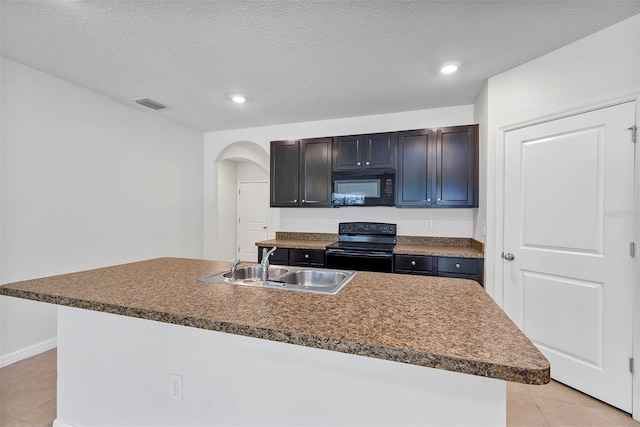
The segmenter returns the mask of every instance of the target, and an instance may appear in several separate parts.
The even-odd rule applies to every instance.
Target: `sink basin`
[[[337,293],[352,279],[356,272],[348,270],[338,270],[319,268],[284,266],[273,265],[269,267],[268,281],[262,281],[262,267],[258,265],[249,265],[237,268],[235,275],[235,279],[231,279],[231,270],[203,277],[198,279],[201,282],[217,284],[230,284],[235,285],[258,286],[286,290],[333,295]]]
[[[309,287],[333,287],[340,284],[350,275],[346,271],[324,270],[316,270],[306,269],[287,274],[279,279],[286,284],[292,284]]]
[[[249,266],[238,267],[235,273],[235,280],[231,279],[232,275],[230,270],[222,273],[215,274],[198,279],[200,282],[217,283],[221,282],[235,283],[236,281],[249,283],[250,282],[258,282],[262,283],[262,275],[263,269],[261,265],[247,265]],[[273,265],[268,268],[269,276],[268,274],[269,279],[276,279],[289,272],[289,268]]]
[[[261,280],[263,270],[262,266],[258,265],[251,265],[249,266],[241,267],[236,270],[235,277],[238,280],[243,280],[254,279]],[[289,272],[289,270],[283,267],[275,266],[270,266],[268,270],[269,273],[268,278],[277,278]],[[223,277],[231,279],[231,271],[223,273]]]

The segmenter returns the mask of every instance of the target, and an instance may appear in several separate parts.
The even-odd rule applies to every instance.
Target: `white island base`
[[[336,352],[69,307],[58,306],[58,387],[56,427],[83,426],[453,426],[506,426],[506,381]],[[172,396],[171,374],[182,379],[181,401]]]

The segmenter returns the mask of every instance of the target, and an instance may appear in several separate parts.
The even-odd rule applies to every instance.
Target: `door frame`
[[[487,252],[493,259],[486,272],[488,280],[493,282],[493,287],[488,289],[496,302],[500,307],[504,307],[504,272],[502,254],[504,250],[504,208],[505,154],[506,134],[511,131],[608,107],[628,102],[635,102],[636,112],[636,125],[640,127],[640,93],[635,92],[626,95],[566,110],[513,123],[498,125],[496,130],[495,159],[495,197],[493,229],[493,244],[487,240]],[[634,239],[636,246],[636,271],[634,283],[634,296],[632,336],[632,356],[635,361],[635,367],[633,375],[632,408],[634,420],[640,421],[640,196],[634,201],[635,231]],[[634,194],[638,194],[640,187],[640,149],[636,145],[634,170],[635,180]]]
[[[235,252],[237,258],[239,243],[240,245],[239,236],[239,225],[238,227],[240,216],[240,197],[239,197],[241,185],[246,184],[257,183],[266,184],[268,190],[269,182],[266,178],[265,180],[240,180],[236,182],[236,219],[235,217],[236,233],[235,245],[236,249]],[[270,234],[270,221],[271,209],[267,206],[267,213],[266,222],[267,228],[266,230],[267,234],[267,238]],[[269,196],[267,196],[267,203],[269,200]]]

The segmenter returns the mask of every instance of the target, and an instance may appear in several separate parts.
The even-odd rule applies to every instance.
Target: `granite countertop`
[[[475,258],[484,258],[483,244],[472,239],[462,238],[431,237],[415,236],[398,236],[393,253],[400,255],[418,255]],[[271,247],[276,246],[281,248],[296,249],[315,249],[324,250],[327,245],[338,242],[338,234],[321,233],[276,232],[276,238],[268,240],[256,242],[257,247]]]
[[[360,272],[336,295],[322,295],[268,288],[198,282],[196,278],[229,269],[229,262],[173,258],[156,259],[45,278],[0,285],[0,295],[15,297],[211,330],[424,366],[528,384],[543,384],[550,381],[550,366],[547,360],[476,282],[467,280],[408,275]]]

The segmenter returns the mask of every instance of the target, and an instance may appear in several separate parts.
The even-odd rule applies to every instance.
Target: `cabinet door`
[[[396,207],[426,207],[433,206],[433,191],[435,175],[432,152],[435,148],[435,133],[431,130],[426,129],[413,131],[399,132],[397,141],[398,165],[396,176]]]
[[[315,138],[317,139],[300,140],[299,189],[300,206],[309,206],[320,207],[331,206],[331,156],[332,138]]]
[[[391,133],[384,133],[363,135],[363,166],[365,169],[372,168],[395,168],[395,158],[396,132]]]
[[[299,145],[299,141],[272,141],[270,149],[270,207],[281,207],[298,206],[298,189]]]
[[[438,128],[435,153],[436,159],[436,206],[443,207],[472,207],[477,206],[478,180],[478,154],[477,125]]]
[[[338,171],[360,170],[362,167],[362,138],[359,134],[354,136],[344,136],[336,137],[333,146],[333,170]]]

